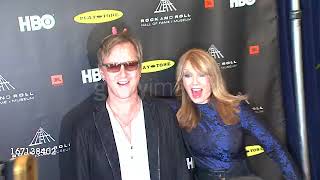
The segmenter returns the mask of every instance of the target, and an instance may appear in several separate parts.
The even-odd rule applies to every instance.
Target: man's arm
[[[177,180],[192,180],[193,178],[192,170],[194,169],[191,155],[187,153],[187,150],[183,140],[182,132],[178,124],[175,113],[171,110],[173,109],[168,108],[168,113],[170,116],[170,118],[172,133],[174,137],[171,137],[174,139],[173,142],[175,157],[176,166],[177,170]]]
[[[87,140],[86,135],[84,131],[85,130],[80,127],[78,127],[73,130],[71,144],[72,154],[72,158],[74,166],[69,168],[73,168],[74,176],[76,179],[74,180],[90,180],[89,173],[89,162],[88,151]]]

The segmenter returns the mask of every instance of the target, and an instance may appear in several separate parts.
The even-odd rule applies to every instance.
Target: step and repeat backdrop
[[[280,77],[280,64],[277,34],[277,12],[275,0],[164,0],[92,0],[88,1],[80,0],[59,1],[39,0],[20,1],[16,0],[3,0],[0,7],[0,15],[2,22],[0,30],[0,138],[0,160],[5,160],[26,154],[34,154],[39,160],[39,180],[60,180],[60,174],[68,172],[71,165],[64,160],[71,156],[70,134],[72,126],[83,113],[92,108],[89,104],[94,100],[105,100],[105,88],[101,81],[96,62],[96,52],[100,42],[104,37],[110,34],[112,26],[125,27],[142,42],[144,50],[143,74],[140,86],[141,96],[148,95],[164,98],[174,98],[175,68],[179,56],[191,47],[206,49],[218,62],[225,78],[229,90],[234,94],[247,94],[249,98],[248,103],[265,124],[284,144],[285,126],[281,96]],[[255,156],[248,157],[256,172],[267,179],[279,179],[279,171],[274,163],[263,153],[261,148],[255,146],[248,151]],[[257,145],[252,138],[248,138],[248,145]]]

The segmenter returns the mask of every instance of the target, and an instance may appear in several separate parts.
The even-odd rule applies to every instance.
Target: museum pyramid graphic
[[[55,141],[55,139],[42,128],[40,127],[36,133],[36,134],[33,139],[29,146],[32,146],[44,144],[52,141]]]
[[[224,57],[220,51],[213,45],[215,44],[212,44],[208,50],[208,53],[217,60],[217,59],[224,58]]]
[[[176,11],[176,9],[173,4],[174,3],[172,3],[168,0],[160,0],[160,3],[159,4],[154,12],[155,13],[160,13],[172,11]]]
[[[15,89],[14,86],[11,85],[10,82],[8,82],[5,78],[4,79],[2,75],[0,75],[0,92],[3,91],[14,89]]]

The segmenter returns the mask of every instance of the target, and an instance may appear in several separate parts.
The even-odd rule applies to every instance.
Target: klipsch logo
[[[229,60],[225,59],[225,58],[221,51],[217,48],[216,48],[214,44],[213,44],[209,47],[208,52],[217,62],[221,69],[228,69],[237,67],[238,64],[237,61],[233,60]]]
[[[160,71],[168,69],[172,67],[175,63],[174,61],[170,60],[151,60],[153,61],[149,61],[142,63],[142,73],[148,73]]]
[[[63,77],[63,75],[61,74],[55,74],[57,75],[53,75],[49,78],[51,78],[51,82],[52,86],[57,87],[58,86],[62,86],[64,82]]]
[[[57,87],[58,86],[62,86],[63,84],[63,78],[62,74],[55,74],[57,75],[53,75],[50,77],[51,81],[51,85]]]
[[[214,8],[214,0],[204,0],[204,6],[206,9],[210,9]]]
[[[103,23],[113,21],[118,19],[122,17],[123,15],[124,14],[120,11],[116,10],[93,10],[95,11],[90,11],[83,13],[80,14],[74,17],[74,21],[78,23],[85,24],[92,24]]]
[[[30,31],[35,31],[43,29],[43,28],[48,30],[54,27],[55,23],[55,20],[53,16],[54,15],[46,14],[42,16],[41,17],[36,15],[30,16],[18,17],[19,27],[21,32]]]
[[[18,156],[20,156],[28,154],[34,155],[36,157],[52,155],[56,155],[60,153],[67,152],[71,150],[71,145],[70,143],[54,145],[51,144],[55,142],[55,139],[41,127],[40,127],[35,134],[31,142],[28,147],[25,147],[11,148],[11,157],[14,158]]]
[[[256,1],[257,0],[230,0],[230,8],[236,8],[245,6],[249,6],[253,5]]]
[[[25,102],[29,101],[34,100],[34,93],[29,91],[18,91],[15,87],[15,86],[11,84],[11,82],[6,80],[1,74],[0,77],[0,105],[2,105],[14,103],[18,103]]]
[[[258,45],[251,45],[253,46],[249,46],[249,55],[253,56],[256,55],[260,54],[260,46]]]
[[[160,1],[155,10],[154,11],[154,15],[151,17],[144,17],[140,19],[141,27],[147,27],[159,25],[176,23],[180,23],[187,22],[191,20],[191,14],[189,13],[184,12],[182,13],[175,13],[177,10],[173,3],[168,0],[160,0]]]

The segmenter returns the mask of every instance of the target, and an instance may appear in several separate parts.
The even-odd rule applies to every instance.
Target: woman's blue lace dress
[[[290,159],[288,153],[283,149],[279,143],[263,125],[256,118],[251,110],[246,104],[241,103],[239,116],[240,122],[234,125],[225,125],[220,118],[214,108],[207,104],[197,104],[196,106],[201,116],[198,126],[188,133],[184,133],[186,142],[190,147],[196,166],[202,169],[217,170],[226,170],[231,169],[234,164],[244,159],[244,149],[243,134],[244,130],[257,139],[263,147],[268,156],[278,163],[285,178],[291,180],[299,179],[298,173],[295,169],[293,163]]]

